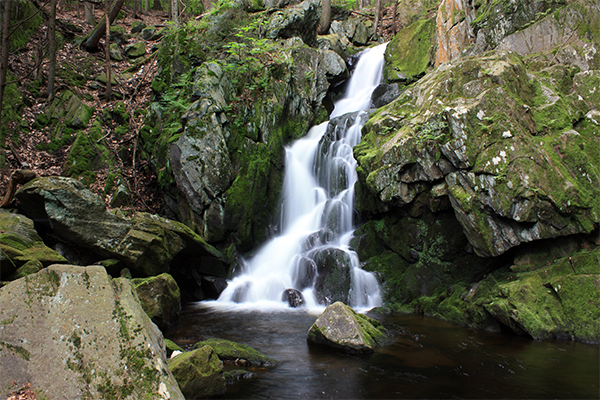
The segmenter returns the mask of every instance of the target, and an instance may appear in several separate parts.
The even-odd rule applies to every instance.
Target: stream
[[[328,349],[309,347],[306,342],[307,331],[319,314],[300,309],[287,309],[264,311],[245,310],[224,307],[216,303],[204,302],[187,306],[183,311],[179,323],[166,336],[183,347],[190,347],[196,342],[213,337],[224,338],[248,345],[281,362],[280,366],[270,369],[253,370],[253,378],[228,386],[225,399],[337,399],[502,398],[552,398],[561,399],[598,398],[600,394],[599,346],[567,341],[551,341],[539,342],[523,337],[468,329],[451,323],[415,315],[394,314],[390,315],[368,314],[382,322],[392,334],[393,342],[368,356],[345,355]]]

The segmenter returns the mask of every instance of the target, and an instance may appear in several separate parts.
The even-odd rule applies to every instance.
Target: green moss
[[[221,360],[230,360],[243,359],[256,366],[274,366],[278,363],[273,359],[256,350],[249,346],[224,339],[213,338],[195,344],[194,347],[197,349],[207,346],[213,348],[215,352]]]
[[[26,361],[30,361],[30,352],[24,348],[20,346],[16,346],[6,342],[2,341],[0,341],[0,349],[4,348],[5,349],[17,355],[22,358]]]
[[[387,82],[391,82],[400,81],[404,83],[410,83],[425,74],[432,61],[436,25],[434,19],[423,19],[416,22],[400,31],[389,44],[386,50],[385,57],[384,76]]]

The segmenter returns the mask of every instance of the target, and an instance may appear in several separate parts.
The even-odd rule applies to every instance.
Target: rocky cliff
[[[442,1],[436,20],[437,30],[414,27],[434,24],[433,20],[417,21],[394,39],[388,48],[386,79],[403,83],[406,90],[392,103],[377,110],[363,130],[363,141],[355,149],[360,179],[358,207],[366,222],[357,232],[355,244],[367,269],[379,271],[385,283],[388,301],[405,309],[415,310],[470,325],[496,329],[508,326],[511,330],[537,338],[558,337],[598,342],[599,266],[598,240],[600,180],[597,157],[600,153],[599,115],[600,65],[600,34],[597,5],[582,1],[565,4],[556,2],[473,4]],[[409,54],[415,40],[429,45],[418,52],[419,68],[411,69],[397,54]],[[557,287],[560,281],[579,283]],[[582,311],[572,304],[585,302]]]

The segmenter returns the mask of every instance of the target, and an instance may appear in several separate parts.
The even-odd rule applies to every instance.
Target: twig
[[[99,139],[97,140],[97,144],[98,144],[103,140],[108,137],[111,133],[111,131],[112,130],[108,129],[108,133]]]
[[[574,265],[571,257],[569,257],[569,262],[574,273],[577,273],[574,267]]]

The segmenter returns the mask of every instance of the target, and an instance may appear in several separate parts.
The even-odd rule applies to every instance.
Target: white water
[[[330,118],[340,117],[336,127],[332,124],[327,132],[329,121],[311,128],[307,135],[286,149],[286,168],[282,199],[281,233],[262,247],[252,259],[246,261],[241,275],[231,281],[216,303],[235,308],[270,309],[287,308],[289,304],[281,299],[285,289],[293,288],[301,291],[309,309],[322,308],[315,290],[323,260],[342,259],[349,266],[351,287],[348,301],[353,308],[368,309],[381,304],[379,284],[373,274],[360,269],[357,255],[348,246],[353,233],[354,187],[356,180],[356,162],[353,157],[352,148],[360,142],[362,128],[373,91],[381,81],[385,45],[381,45],[363,52],[350,79],[345,97],[336,103]],[[333,300],[321,294],[321,303],[327,303]],[[326,140],[332,136],[338,140]]]

